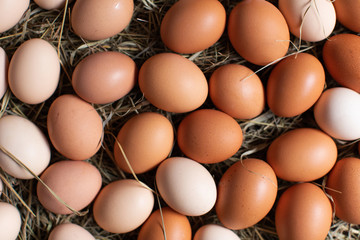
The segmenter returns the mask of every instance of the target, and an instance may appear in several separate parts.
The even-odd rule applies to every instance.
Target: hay
[[[1,102],[0,117],[4,114],[8,113],[21,115],[33,121],[46,133],[46,115],[51,102],[58,96],[65,93],[74,93],[71,84],[71,75],[77,63],[86,56],[95,52],[104,51],[117,51],[127,54],[140,66],[147,59],[157,53],[168,51],[160,39],[159,28],[162,17],[175,0],[136,0],[134,13],[132,22],[124,31],[109,39],[93,42],[86,42],[75,35],[69,27],[69,19],[73,2],[69,7],[64,19],[64,11],[44,11],[31,1],[29,9],[24,15],[19,24],[5,33],[0,34],[0,43],[10,58],[21,43],[28,39],[40,37],[51,43],[58,50],[62,68],[60,84],[53,96],[43,104],[33,105],[24,104],[18,100],[8,91]],[[47,212],[39,203],[36,196],[36,180],[20,180],[13,178],[0,170],[1,178],[5,183],[5,188],[0,200],[9,202],[20,209],[23,223],[19,238],[24,240],[29,239],[41,240],[47,238],[51,229],[59,223],[71,221],[84,227],[98,239],[136,239],[138,230],[127,234],[111,234],[98,227],[92,217],[91,206],[84,210],[90,211],[84,216],[70,215],[57,215]],[[132,178],[132,176],[117,169],[113,161],[114,136],[127,119],[138,113],[146,111],[156,111],[162,113],[177,127],[183,115],[166,113],[155,108],[146,101],[137,86],[133,91],[122,99],[112,104],[102,105],[94,105],[104,122],[105,133],[103,145],[97,154],[89,160],[99,169],[102,175],[104,185],[121,178]],[[291,118],[283,118],[274,116],[270,110],[266,109],[260,116],[248,121],[238,121],[244,131],[244,144],[235,156],[225,162],[206,166],[217,182],[229,166],[240,159],[251,157],[265,159],[266,150],[271,141],[282,133],[294,128],[307,126],[316,127],[311,110],[299,116]],[[188,55],[184,55],[196,63],[203,71],[208,78],[217,67],[230,63],[244,64],[255,71],[260,68],[246,62],[235,52],[225,35],[213,46],[199,53]],[[268,216],[255,226],[237,232],[241,239],[255,239],[264,240],[277,239],[274,221],[274,208]],[[328,239],[360,239],[359,226],[348,224],[335,218],[331,230],[328,235]],[[213,210],[206,215],[199,217],[189,217],[194,231],[204,224],[209,223],[219,223]],[[321,56],[321,43],[310,44],[293,39],[292,46],[289,53],[296,52],[299,45],[301,49],[312,47],[310,52],[316,56]],[[339,148],[339,157],[355,155],[355,142],[346,142],[336,141]],[[138,176],[141,181],[145,182],[154,190],[154,171]],[[221,0],[228,14],[237,1]],[[51,162],[66,159],[53,149]],[[260,78],[267,79],[271,66],[258,72]],[[290,183],[279,180],[279,195]],[[336,33],[348,31],[340,26],[336,26]],[[203,106],[207,108],[214,107],[209,100]],[[337,84],[327,79],[327,86],[333,86]],[[176,147],[173,151],[173,156],[181,154]],[[323,181],[316,182],[321,185]],[[30,208],[35,215],[31,213]]]

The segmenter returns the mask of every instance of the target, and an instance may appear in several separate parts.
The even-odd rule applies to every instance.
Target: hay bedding
[[[21,43],[32,38],[43,38],[58,48],[62,67],[59,87],[51,98],[42,104],[34,105],[28,105],[21,102],[8,91],[2,100],[1,105],[0,117],[4,114],[15,114],[23,116],[33,121],[46,133],[46,118],[48,109],[52,101],[58,96],[65,93],[74,93],[71,84],[71,75],[77,63],[87,55],[101,51],[117,51],[127,54],[140,66],[147,59],[157,53],[168,51],[160,40],[159,28],[163,15],[176,0],[135,0],[135,9],[132,21],[124,31],[109,39],[95,42],[87,42],[74,35],[69,25],[72,3],[64,17],[64,11],[45,11],[32,2],[20,22],[10,30],[0,35],[0,46],[4,48],[10,58]],[[59,223],[70,222],[78,224],[84,227],[98,239],[136,239],[137,231],[126,234],[114,234],[104,231],[96,225],[92,217],[91,206],[85,210],[89,211],[85,216],[69,215],[57,215],[47,212],[39,203],[36,196],[36,180],[16,180],[0,170],[1,178],[5,183],[4,193],[0,199],[9,202],[17,207],[21,212],[23,224],[18,239],[47,239],[51,229]],[[137,86],[133,91],[122,99],[111,104],[103,105],[94,105],[104,122],[105,132],[103,146],[96,155],[89,160],[93,164],[99,169],[102,175],[104,185],[121,178],[131,178],[133,177],[118,170],[113,162],[113,152],[114,138],[111,133],[116,135],[122,125],[132,116],[140,112],[151,111],[159,112],[166,116],[176,127],[185,114],[173,114],[158,110],[145,100]],[[271,141],[285,131],[298,127],[316,127],[311,109],[302,115],[291,118],[275,117],[267,107],[261,115],[254,119],[247,121],[239,121],[244,133],[244,142],[237,154],[225,162],[206,166],[217,182],[229,166],[243,158],[252,157],[264,159],[266,150]],[[259,67],[248,63],[239,56],[232,48],[225,33],[217,43],[208,49],[192,55],[184,55],[196,63],[203,71],[207,77],[218,67],[224,64],[231,63],[243,64],[256,71]],[[254,226],[237,232],[241,239],[277,239],[274,223],[274,208],[266,218]],[[360,239],[359,226],[348,224],[335,218],[331,230],[328,235],[328,239]],[[208,223],[219,223],[213,210],[212,211],[202,217],[189,217],[194,232],[202,225]],[[337,141],[339,152],[339,158],[346,156],[357,156],[355,142],[345,142]],[[312,45],[310,52],[316,56],[321,56],[322,42],[313,44],[302,42],[301,50]],[[146,183],[154,190],[154,171],[138,176],[140,180]],[[239,1],[227,0],[221,0],[229,15],[231,8]],[[264,69],[257,74],[265,82],[272,66]],[[291,184],[279,179],[279,195]],[[53,149],[52,154],[52,162],[65,159]],[[180,150],[175,146],[171,155],[179,157]],[[335,33],[348,31],[337,24]],[[202,106],[206,108],[214,108],[209,100]],[[327,86],[335,86],[334,82],[327,78]],[[292,38],[295,45],[299,45],[298,39]],[[293,47],[288,52],[294,52],[297,50]],[[322,185],[322,180],[318,180],[317,184]],[[63,18],[64,23],[62,32]]]

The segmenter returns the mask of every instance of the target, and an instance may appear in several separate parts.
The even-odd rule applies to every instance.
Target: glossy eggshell
[[[323,66],[317,58],[307,53],[299,53],[299,54],[285,58],[277,64],[271,72],[267,84],[266,92],[267,96],[267,102],[270,108],[275,115],[283,117],[293,117],[303,113],[311,107],[313,106],[320,96],[323,90],[325,82],[325,74]]]
[[[94,202],[93,211],[93,215],[96,222],[102,229],[112,233],[124,233],[132,231],[142,225],[151,214],[154,204],[154,197],[152,192],[148,189],[146,185],[135,180],[131,179],[123,179],[112,182],[103,188]]]
[[[90,158],[97,152],[100,147],[102,142],[103,130],[102,122],[101,118],[93,107],[93,106],[76,96],[74,95],[66,94],[60,96],[54,100],[50,107],[47,118],[48,134],[53,145],[57,150],[59,152],[66,157],[72,160],[84,160]]]
[[[360,179],[360,159],[353,157],[348,157],[340,160],[336,163],[334,167],[329,174],[326,185],[327,189],[327,193],[330,194],[334,202],[335,208],[335,212],[336,216],[345,221],[349,223],[356,224],[360,224],[360,192],[358,186]]]
[[[145,223],[141,227],[137,240],[165,240],[164,233],[165,228],[166,238],[168,240],[192,240],[191,227],[189,220],[188,221],[187,217],[175,211],[168,207],[163,207],[161,210],[161,214],[159,209],[152,213]]]
[[[212,101],[217,108],[235,118],[242,119],[250,119],[256,117],[263,111],[265,104],[265,93],[263,85],[259,77],[250,69],[244,66],[235,64],[226,64],[216,69],[212,74],[209,81],[209,94]]]
[[[199,0],[195,1],[187,0],[180,0],[173,5],[166,13],[161,23],[160,33],[162,41],[172,50],[179,53],[194,53],[205,49],[211,46],[218,41],[224,31],[226,22],[226,13],[222,4],[217,0]]]
[[[16,0],[18,1],[10,0],[0,0],[0,33],[4,32],[10,29],[16,25],[21,19],[23,15],[28,8],[30,3],[30,0]]]
[[[133,117],[126,122],[120,130],[117,136],[117,140],[114,145],[114,155],[116,164],[123,170],[130,173],[131,171],[119,146],[120,145],[124,152],[134,172],[139,174],[149,171],[155,167],[168,156],[172,149],[174,141],[174,133],[172,125],[168,119],[159,113],[149,112],[145,112]]]
[[[7,55],[3,48],[0,47],[0,99],[3,97],[8,87],[8,67],[9,63]]]
[[[191,61],[184,57],[174,53],[161,53],[153,56],[146,60],[140,69],[139,74],[139,85],[142,92],[147,100],[156,107],[169,112],[182,113],[194,110],[201,106],[206,100],[208,92],[208,86],[207,81],[203,73],[199,67]]]
[[[197,230],[194,236],[193,240],[220,240],[218,239],[227,240],[240,240],[240,238],[231,230],[219,225],[215,224],[206,224],[208,225],[204,225]]]
[[[245,60],[258,65],[266,65],[282,57],[287,53],[289,45],[290,35],[286,21],[280,11],[270,2],[262,0],[245,0],[239,2],[231,11],[228,22],[228,34],[230,42],[235,49]]]
[[[274,204],[276,197],[278,188],[276,175],[270,165],[263,160],[251,158],[237,162],[230,166],[223,175],[218,185],[218,196],[215,208],[218,218],[223,225],[227,228],[235,230],[244,229],[254,225],[264,218],[268,213]]]
[[[5,240],[13,240],[17,239],[21,226],[21,217],[20,213],[16,207],[8,203],[4,202],[0,202],[0,213],[1,211],[0,218],[0,239]]]
[[[226,160],[235,154],[241,147],[243,140],[242,130],[239,124],[230,116],[220,111],[211,109],[200,109],[188,114],[179,124],[177,132],[177,142],[182,152],[190,158],[199,162],[208,164],[213,163],[217,163]]]
[[[38,104],[48,99],[54,92],[58,86],[60,74],[60,65],[57,53],[54,47],[48,42],[39,38],[33,38],[22,43],[17,49],[11,59],[9,66],[8,76],[9,86],[14,95],[24,103],[33,104]]]
[[[159,166],[156,173],[156,182],[159,193],[163,199],[171,208],[180,213],[187,216],[200,216],[205,214],[212,209],[216,201],[217,193],[215,182],[209,171],[199,163],[191,159],[180,157],[173,157],[165,160]]]
[[[277,176],[278,177],[284,180],[298,182],[312,181],[322,177],[328,173],[335,164],[337,157],[337,147],[333,139],[328,135],[320,130],[309,128],[296,128],[298,129],[291,130],[276,138],[270,145],[267,152],[267,160],[274,170]]]
[[[360,2],[356,0],[343,0],[341,1],[334,1],[332,2],[335,8],[336,12],[336,17],[339,22],[347,28],[355,32],[360,32],[360,15],[358,14],[360,11]]]
[[[58,225],[54,228],[51,231],[48,240],[95,240],[94,236],[93,236],[86,230],[82,227],[78,225],[70,223],[65,223]]]
[[[66,1],[67,0],[34,0],[35,3],[39,6],[44,9],[49,10],[61,9],[65,7]],[[68,3],[71,3],[72,1],[73,0],[69,0]]]
[[[296,239],[297,240],[324,240],[326,237],[332,222],[332,207],[330,201],[322,190],[313,184],[309,183],[299,183],[289,188],[281,195],[276,207],[275,216],[275,220],[276,230],[280,240]]]
[[[93,41],[94,40],[102,40],[113,36],[125,29],[130,22],[134,11],[134,4],[133,0],[104,0],[100,1],[96,0],[77,0],[74,5],[71,16],[71,25],[74,32],[82,38]]]
[[[102,181],[101,174],[97,168],[89,163],[84,161],[79,161],[61,160],[49,166],[40,177],[45,184],[61,199],[76,211],[80,211],[89,205],[95,198],[101,187]],[[65,206],[65,205],[55,198],[41,182],[38,182],[37,187],[37,195],[41,205],[49,211],[58,214],[70,214],[73,212]]]
[[[80,97],[89,102],[97,104],[105,104],[113,102],[123,97],[130,92],[137,82],[137,68],[135,62],[128,56],[119,52],[97,52],[99,53],[92,54],[84,58],[75,68],[72,77],[72,84],[75,91]]]
[[[354,34],[346,33],[333,35],[324,45],[322,53],[325,66],[328,71],[333,78],[338,83],[343,86],[351,89],[360,93],[360,37]]]

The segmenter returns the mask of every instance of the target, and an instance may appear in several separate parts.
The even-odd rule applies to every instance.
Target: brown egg
[[[317,58],[307,53],[299,53],[299,54],[285,58],[276,65],[270,74],[267,85],[267,102],[270,108],[275,115],[283,117],[292,117],[301,114],[313,106],[320,96],[323,90],[325,82],[325,74],[323,66]]]
[[[199,0],[195,1],[187,0],[180,0],[173,5],[167,12],[162,20],[160,32],[162,41],[172,50],[179,53],[194,53],[205,49],[213,45],[221,36],[224,31],[226,22],[226,13],[222,4],[217,0]]]
[[[331,76],[341,85],[351,89],[360,93],[360,81],[357,80],[360,79],[360,36],[353,34],[347,34],[345,33],[332,36],[324,45],[322,55],[323,53],[323,59],[326,67]]]
[[[228,33],[231,44],[240,55],[249,62],[259,65],[266,65],[284,56],[287,52],[290,40],[290,33],[286,22],[280,11],[273,5],[270,2],[262,0],[245,0],[239,2],[231,11],[228,22]]]
[[[125,29],[130,22],[133,14],[134,6],[133,0],[104,0],[100,1],[96,0],[77,0],[74,5],[71,16],[71,25],[74,32],[82,38],[89,40],[102,40],[113,36],[119,33],[124,29]]]
[[[83,59],[75,68],[72,77],[72,84],[75,91],[79,96],[90,103],[101,104],[105,104],[113,102],[123,97],[130,92],[137,82],[137,68],[135,62],[128,56],[119,52],[97,52],[99,53],[92,54]]]
[[[322,190],[313,184],[309,183],[300,183],[288,188],[281,196],[277,204],[275,215],[275,220],[276,230],[280,240],[296,239],[297,240],[324,240],[326,237],[331,225],[332,219],[332,207],[330,201]]]
[[[101,146],[103,133],[102,121],[101,118],[93,107],[88,103],[74,95],[67,94],[61,96],[54,100],[50,107],[47,118],[48,133],[53,146],[64,156],[72,160],[84,160],[89,158],[95,154]]]
[[[165,233],[167,240],[191,240],[191,226],[189,221],[187,217],[175,211],[168,207],[161,208],[161,214],[159,209],[152,213],[145,223],[141,227],[137,240],[165,240]]]
[[[202,105],[206,100],[208,92],[208,86],[207,81],[203,73],[198,66],[183,56],[173,53],[160,53],[149,58],[141,67],[139,73],[139,86],[145,97],[149,102],[158,108],[169,112],[182,113],[194,110]]]
[[[299,128],[289,131],[275,139],[268,148],[267,155],[267,160],[274,170],[277,176],[278,177],[285,180],[299,182],[312,181],[322,177],[328,173],[334,165],[337,158],[337,147],[334,141],[330,136],[319,130],[310,128]]]
[[[276,176],[270,165],[265,162],[265,161],[257,159],[246,159],[235,163],[225,172],[220,181],[218,187],[218,198],[215,207],[217,216],[222,224],[226,227],[233,230],[244,229],[254,225],[266,216],[274,204],[278,189]]]
[[[56,195],[76,211],[80,211],[89,205],[95,198],[101,187],[102,183],[101,175],[98,169],[89,163],[84,161],[78,161],[62,160],[64,161],[59,161],[49,166],[40,177],[45,184],[50,187],[51,190],[56,193]],[[38,182],[37,187],[37,195],[40,202],[47,210],[56,214],[71,214],[72,212],[65,205],[55,198],[41,182]]]
[[[230,116],[220,111],[211,109],[201,109],[191,113],[184,118],[179,125],[177,133],[177,141],[180,148],[183,153],[190,158],[201,163],[205,163],[208,164],[221,162],[231,157],[238,151],[242,144],[243,140],[242,130],[239,124]]]
[[[154,112],[145,112],[135,116],[126,122],[119,132],[114,147],[114,152],[116,164],[123,170],[129,173],[131,172],[125,159],[120,149],[119,144],[120,144],[131,166],[135,173],[142,173],[151,170],[167,157],[172,149],[174,140],[174,133],[172,125],[168,119],[162,115]]]
[[[217,108],[235,118],[242,119],[250,119],[256,117],[263,111],[265,104],[265,96],[263,84],[257,75],[251,70],[245,66],[234,64],[227,64],[220,67],[213,72],[209,81],[209,94],[212,101]]]
[[[19,0],[15,1],[11,0],[2,0],[0,3],[0,33],[2,33],[10,29],[20,22],[26,10],[29,8],[30,0]]]
[[[357,0],[348,0],[344,1],[344,0],[340,1],[336,0],[338,1],[332,1],[333,4],[335,8],[336,13],[336,17],[339,22],[347,28],[355,32],[360,32],[360,13],[359,15],[360,9],[360,2]]]
[[[360,178],[360,159],[353,157],[348,157],[340,160],[336,163],[334,167],[329,174],[326,185],[327,189],[327,193],[330,194],[334,202],[335,208],[335,212],[336,216],[345,221],[349,223],[356,224],[360,224],[360,191],[358,185]]]

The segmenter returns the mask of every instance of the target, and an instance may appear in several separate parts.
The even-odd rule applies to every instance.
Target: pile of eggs
[[[254,226],[268,215],[271,209],[275,209],[275,225],[279,239],[325,239],[330,229],[334,214],[340,219],[352,224],[360,224],[360,159],[354,155],[339,159],[337,143],[341,141],[355,144],[360,137],[360,67],[360,18],[360,3],[356,1],[300,0],[279,0],[276,5],[266,0],[247,0],[236,2],[231,10],[226,10],[219,0],[178,0],[168,10],[161,21],[159,35],[167,50],[152,55],[140,67],[126,54],[116,51],[97,52],[84,57],[73,70],[71,78],[73,92],[61,94],[51,102],[47,115],[47,132],[43,132],[35,123],[24,117],[9,112],[0,118],[0,168],[10,176],[22,180],[37,178],[36,196],[43,208],[54,214],[66,215],[79,212],[90,207],[92,216],[99,227],[109,233],[122,234],[139,229],[137,239],[204,240],[239,240],[236,231]],[[39,37],[23,41],[9,60],[5,51],[0,47],[0,97],[10,90],[13,97],[28,105],[42,104],[50,98],[59,87],[61,67],[56,47]],[[34,0],[39,7],[47,10],[62,9],[69,4],[71,11],[70,23],[72,31],[85,41],[100,41],[120,34],[133,20],[134,0],[77,0],[73,3],[62,0],[45,1]],[[225,161],[237,154],[245,140],[239,121],[250,121],[263,113],[267,107],[277,117],[289,118],[312,112],[316,127],[306,126],[289,130],[273,140],[266,150],[266,159],[253,158],[239,158],[227,168],[219,181],[215,180],[209,168]],[[214,45],[222,36],[226,36],[237,54],[254,66],[266,66],[271,70],[268,79],[262,79],[247,66],[233,63],[218,66],[208,79],[200,68],[186,56],[205,50]],[[116,132],[104,132],[105,124],[95,107],[115,103],[138,87],[145,99],[159,111],[141,112],[127,120]],[[102,146],[105,135],[114,136],[113,160],[115,166],[130,177],[103,184],[102,173],[92,159]],[[29,0],[0,0],[0,32],[5,33],[17,24],[29,6]],[[22,222],[19,211],[9,203],[0,202],[0,239],[17,239]],[[81,226],[68,222],[54,227],[47,238],[53,240],[72,239],[85,240],[95,238]],[[292,36],[303,41],[323,44],[321,57],[301,49],[287,56]],[[194,232],[188,217],[200,217],[210,212],[215,211],[218,224],[205,224]],[[154,171],[155,190],[135,177]],[[278,195],[278,179],[289,182],[291,186]],[[184,115],[177,126],[167,118],[168,114]],[[349,33],[333,33],[337,21],[348,29]],[[66,160],[51,161],[52,149],[62,155]],[[329,88],[326,79],[336,80],[335,86]],[[174,146],[180,149],[181,154],[173,154]],[[325,180],[323,186],[316,183],[320,178]],[[159,209],[156,202],[165,203]],[[206,101],[213,103],[210,108]]]

